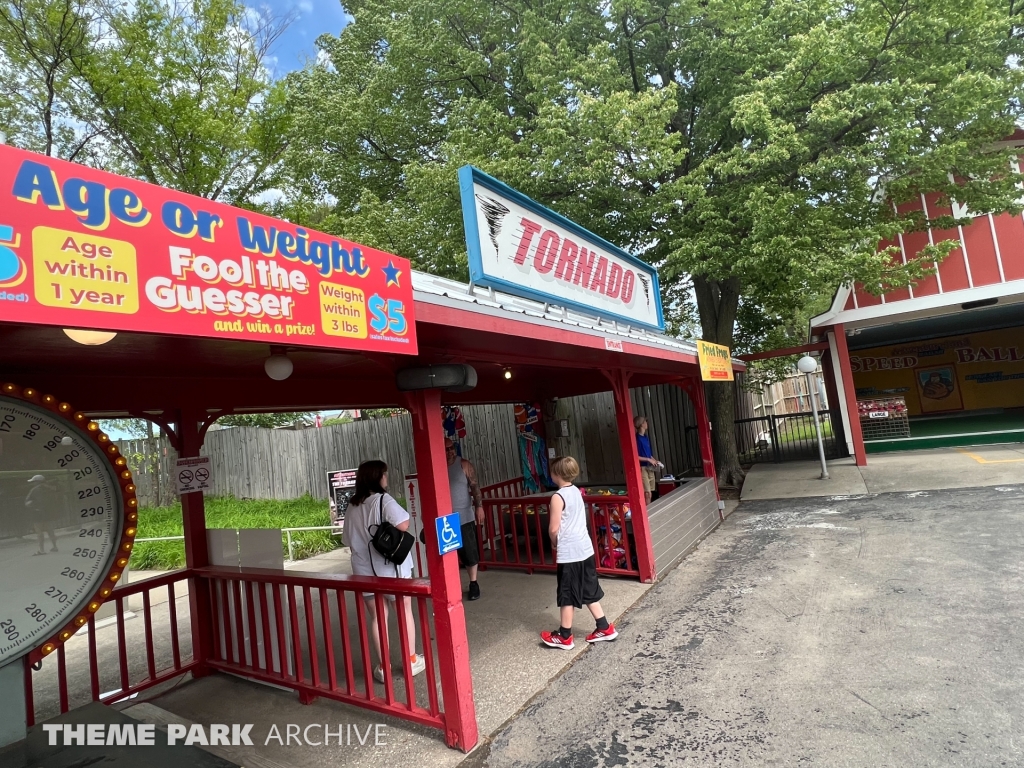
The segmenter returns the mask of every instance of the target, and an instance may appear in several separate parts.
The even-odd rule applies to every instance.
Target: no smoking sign
[[[191,493],[199,491],[209,491],[212,487],[212,475],[210,457],[197,457],[195,458],[178,458],[175,469],[177,490],[179,494]]]

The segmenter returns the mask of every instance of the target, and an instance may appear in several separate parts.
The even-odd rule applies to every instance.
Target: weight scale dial
[[[57,398],[9,383],[0,387],[0,666],[27,654],[33,662],[51,653],[85,624],[114,589],[129,558],[137,528],[137,502],[131,474],[117,448],[95,423]]]

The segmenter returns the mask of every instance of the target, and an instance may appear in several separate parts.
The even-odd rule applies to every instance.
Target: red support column
[[[716,492],[718,496],[717,477],[711,439],[711,425],[707,413],[704,386],[702,380],[696,377],[692,377],[683,380],[679,385],[689,396],[693,405],[698,429],[698,437],[702,460],[704,477],[709,477],[713,479]]]
[[[612,384],[616,407],[617,428],[624,465],[624,470],[630,507],[633,532],[633,545],[636,551],[641,580],[646,583],[654,583],[656,576],[655,562],[647,510],[644,499],[641,471],[636,441],[629,387],[630,374],[622,370],[605,372]]]
[[[193,673],[194,678],[210,674],[205,662],[212,655],[213,619],[208,590],[197,578],[189,578],[190,615],[194,658],[199,662]],[[200,491],[181,495],[186,564],[189,569],[203,567],[209,565],[208,547],[204,500],[204,494]],[[180,458],[199,457],[204,434],[199,418],[207,414],[183,409],[179,414],[176,430],[178,438],[176,448]]]
[[[838,323],[833,328],[832,338],[834,338],[836,351],[840,369],[851,435],[850,436],[854,449],[855,461],[857,466],[867,466],[866,454],[857,405],[856,396],[844,326]]]
[[[430,576],[436,638],[444,708],[446,743],[467,753],[478,743],[478,736],[467,633],[457,555],[456,551],[440,556],[434,520],[439,516],[450,513],[452,509],[444,447],[439,390],[426,390],[410,394],[408,403],[412,416],[414,449],[419,486],[428,568]]]

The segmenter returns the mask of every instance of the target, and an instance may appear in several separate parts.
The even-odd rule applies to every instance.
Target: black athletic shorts
[[[595,556],[591,555],[586,560],[566,563],[558,563],[557,568],[557,605],[560,607],[572,605],[576,608],[598,602],[605,596],[598,580]]]
[[[480,560],[477,533],[477,526],[476,522],[470,522],[461,525],[462,547],[458,551],[460,565],[466,567],[478,565]]]

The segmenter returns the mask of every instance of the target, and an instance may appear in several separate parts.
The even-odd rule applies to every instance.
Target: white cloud
[[[256,197],[256,202],[265,204],[279,202],[285,199],[285,194],[282,190],[275,188],[266,190]]]

